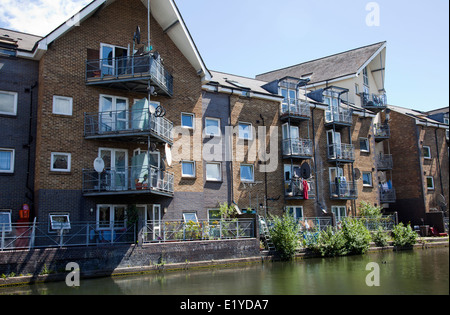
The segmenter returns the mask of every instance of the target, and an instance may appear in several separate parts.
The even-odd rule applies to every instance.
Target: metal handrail
[[[299,197],[304,198],[305,196],[303,185],[303,179],[301,178],[296,179],[284,180],[284,185],[285,197]],[[308,183],[309,188],[308,193],[308,199],[310,199],[314,198],[316,194],[315,189],[315,181],[310,179],[305,181]]]
[[[308,118],[311,116],[310,104],[303,100],[286,98],[282,103],[281,106],[281,115],[296,116],[302,116]]]
[[[385,170],[392,169],[393,167],[393,156],[390,154],[381,154],[376,157],[376,164],[378,169],[381,170]]]
[[[353,120],[352,119],[352,110],[339,107],[339,109],[329,109],[325,111],[325,122],[328,123],[337,123],[352,124]]]
[[[334,160],[345,160],[354,161],[355,159],[355,152],[354,145],[352,144],[338,144],[334,143],[328,145],[328,158]]]
[[[351,199],[356,198],[358,197],[357,184],[356,182],[342,182],[337,184],[335,183],[330,183],[330,194],[332,199]]]
[[[292,138],[290,139],[284,139],[282,142],[283,155],[290,156],[313,156],[313,141],[310,139],[306,139]]]

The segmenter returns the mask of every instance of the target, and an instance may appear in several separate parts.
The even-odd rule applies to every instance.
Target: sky
[[[426,111],[449,106],[449,0],[380,0],[376,1],[358,0],[191,0],[175,0],[183,18],[208,69],[254,78],[258,74],[383,41],[387,41],[386,87],[389,104]],[[0,27],[44,36],[92,0],[0,0]]]

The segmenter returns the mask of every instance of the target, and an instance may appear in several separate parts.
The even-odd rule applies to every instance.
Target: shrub
[[[366,253],[370,246],[371,238],[370,232],[364,225],[362,221],[356,219],[348,218],[342,221],[342,229],[343,237],[345,241],[345,247],[348,254],[362,254]]]
[[[377,218],[381,218],[382,216],[382,212],[381,214],[382,209],[381,207],[377,207],[372,205],[369,203],[362,201],[361,201],[359,209],[359,215],[362,217]]]
[[[318,236],[316,243],[311,243],[309,248],[322,256],[327,257],[339,256],[347,254],[345,243],[344,235],[343,235],[342,231],[336,230],[329,226],[328,225],[327,229],[321,231]]]
[[[388,245],[388,241],[389,237],[387,233],[384,231],[382,227],[379,227],[372,235],[372,239],[374,243],[375,241],[376,246],[380,247],[384,247]]]
[[[403,223],[400,223],[396,226],[395,226],[392,232],[393,238],[393,245],[395,246],[404,247],[408,247],[414,245],[416,242],[417,237],[417,233],[416,232],[412,230],[411,225],[408,224],[406,227]]]
[[[285,260],[289,260],[293,258],[298,247],[300,238],[298,232],[298,226],[295,220],[292,216],[286,214],[282,217],[278,217],[272,216],[271,219],[273,226],[269,230],[270,236],[276,249],[280,255],[281,259]]]

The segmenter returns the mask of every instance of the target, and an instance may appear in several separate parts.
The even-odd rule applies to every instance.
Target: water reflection
[[[321,259],[321,258],[299,260],[292,262],[279,262],[247,265],[229,268],[218,268],[172,272],[134,276],[86,280],[82,280],[80,288],[70,288],[61,283],[39,284],[25,287],[0,289],[0,294],[97,295],[143,295],[296,295],[385,294],[449,294],[449,248],[435,248],[430,249],[399,252],[395,253],[390,251],[368,254],[364,256],[353,256]],[[377,262],[380,267],[380,287],[368,287],[365,282],[368,272],[365,266],[370,262]]]

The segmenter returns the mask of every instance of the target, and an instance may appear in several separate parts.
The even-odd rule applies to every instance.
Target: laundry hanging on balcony
[[[310,189],[310,187],[308,183],[304,178],[303,180],[303,196],[305,200],[308,200],[309,198],[308,193]]]

